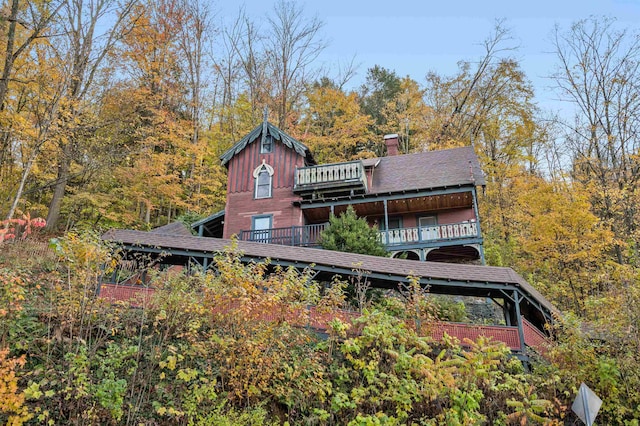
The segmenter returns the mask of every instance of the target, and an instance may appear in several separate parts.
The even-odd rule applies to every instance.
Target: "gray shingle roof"
[[[188,226],[182,222],[178,221],[153,229],[149,232],[156,233],[165,235],[182,236],[191,236],[193,235],[190,230]]]
[[[451,149],[385,157],[380,158],[379,163],[373,172],[373,181],[369,192],[376,193],[396,192],[410,190],[440,188],[467,185],[482,186],[486,183],[473,147],[460,147]]]
[[[191,228],[194,229],[201,225],[209,223],[209,222],[217,220],[224,217],[225,213],[225,212],[224,208],[223,210],[217,212],[191,224]]]
[[[267,122],[266,124],[267,134],[272,136],[276,140],[282,143],[288,147],[295,150],[300,155],[305,158],[308,164],[313,164],[314,162],[311,152],[306,146],[272,124]],[[263,124],[261,123],[221,156],[222,165],[226,165],[235,155],[239,153],[249,144],[259,139],[262,134]]]
[[[252,257],[320,265],[333,266],[352,270],[357,264],[359,269],[381,274],[386,274],[405,277],[410,275],[428,278],[466,282],[505,284],[518,286],[551,312],[558,312],[553,305],[511,268],[432,262],[422,262],[349,253],[318,249],[238,241],[238,249]],[[126,244],[214,253],[222,251],[231,246],[231,241],[226,239],[166,235],[132,230],[111,230],[103,235],[103,239]]]

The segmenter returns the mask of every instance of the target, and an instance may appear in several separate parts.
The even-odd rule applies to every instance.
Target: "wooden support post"
[[[524,355],[526,350],[524,335],[523,323],[521,314],[520,309],[520,301],[521,299],[519,295],[517,290],[514,290],[513,294],[516,319],[518,328],[518,332],[521,343],[521,350]]]
[[[480,219],[476,194],[475,186],[472,190],[473,207],[475,216],[476,217],[477,235],[479,238],[482,235],[481,230]],[[480,244],[480,248],[479,252],[482,265],[486,265],[483,246],[484,245]]]
[[[508,326],[512,326],[511,316],[509,310],[509,302],[507,299],[503,299],[504,301],[502,308],[503,308],[503,313],[505,320],[506,325]]]
[[[386,236],[385,240],[387,244],[388,246],[390,242],[389,237],[390,236],[389,231],[388,209],[388,203],[386,199],[383,200],[384,211],[385,231]]]

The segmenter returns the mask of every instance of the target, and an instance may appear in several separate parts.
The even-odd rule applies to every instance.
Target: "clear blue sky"
[[[541,107],[557,110],[563,106],[553,101],[554,95],[548,89],[550,82],[545,78],[552,70],[556,59],[552,53],[551,33],[555,24],[565,29],[577,20],[591,16],[605,16],[617,18],[620,25],[636,30],[640,28],[640,0],[465,0],[461,1],[401,0],[309,0],[300,2],[308,16],[316,14],[325,24],[322,34],[330,43],[320,59],[329,68],[338,63],[347,63],[355,54],[355,62],[360,64],[357,75],[351,82],[352,87],[363,83],[366,70],[376,64],[395,71],[400,76],[408,75],[420,83],[424,83],[424,77],[429,70],[446,75],[454,74],[459,60],[473,61],[482,57],[483,49],[480,44],[490,33],[497,19],[505,18],[505,26],[511,29],[514,41],[521,48],[515,55],[536,90],[536,97]],[[257,19],[271,11],[275,0],[223,1],[213,4],[221,19],[233,19],[240,5],[245,4],[248,14]]]

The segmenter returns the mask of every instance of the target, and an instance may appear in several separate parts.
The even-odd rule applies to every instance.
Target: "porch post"
[[[388,246],[390,242],[389,226],[388,215],[388,203],[387,198],[383,200],[384,211],[384,215],[385,231],[384,230],[385,235],[384,242],[385,240]]]
[[[479,213],[476,193],[476,189],[474,186],[471,192],[472,192],[472,196],[474,213],[476,218],[477,233],[477,237],[481,237],[482,233],[481,232],[480,217]],[[484,254],[483,244],[480,244],[480,248],[479,252],[482,265],[486,265]]]
[[[385,230],[387,233],[389,229],[388,216],[388,203],[387,199],[385,199],[383,200],[384,212]]]
[[[503,313],[504,319],[505,317],[505,322],[507,326],[512,326],[511,320],[511,316],[509,310],[508,304],[508,300],[507,299],[503,299],[504,302],[502,307]]]
[[[522,319],[520,311],[520,298],[517,290],[514,290],[513,294],[516,319],[518,328],[518,332],[521,343],[521,350],[524,355],[525,352],[525,343],[523,325]]]

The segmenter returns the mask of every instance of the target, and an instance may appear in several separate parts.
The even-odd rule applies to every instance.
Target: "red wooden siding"
[[[225,220],[223,238],[230,238],[233,234],[237,234],[242,230],[250,230],[252,226],[252,216],[259,215],[273,215],[272,227],[277,228],[303,225],[303,218],[301,210],[293,206],[293,202],[299,198],[292,193],[291,188],[274,188],[272,191],[272,197],[263,199],[254,199],[253,191],[227,194],[227,213]]]
[[[303,218],[300,209],[294,208],[292,203],[300,198],[293,193],[295,168],[304,166],[304,158],[297,153],[280,142],[275,141],[273,153],[261,154],[259,141],[254,141],[229,161],[226,213],[223,238],[229,238],[243,230],[250,230],[252,226],[252,217],[258,215],[273,215],[272,227],[277,228],[303,225]],[[253,172],[264,161],[275,169],[272,178],[272,198],[254,199],[255,183]]]
[[[391,214],[390,217],[402,217],[402,228],[418,227],[418,217],[435,216],[437,217],[437,225],[460,223],[472,220],[478,220],[475,216],[473,208],[460,209],[443,211],[437,211],[413,212],[409,214],[399,215],[395,215]],[[384,222],[384,216],[377,216],[368,221],[372,224],[376,223],[379,225]]]
[[[273,184],[273,188],[293,188],[294,183],[295,167],[304,167],[304,158],[297,153],[280,142],[274,141],[274,148],[272,153],[260,154],[260,141],[258,141],[248,144],[244,150],[234,156],[228,163],[228,182],[227,193],[248,192],[254,193],[254,183],[253,172],[255,168],[261,165],[263,160],[268,164],[274,168]]]
[[[464,346],[464,339],[476,340],[481,336],[490,337],[494,340],[505,343],[511,350],[518,351],[523,350],[517,327],[499,326],[492,326],[456,323],[435,322],[427,324],[423,327],[425,333],[437,340],[441,339],[445,333],[458,339]],[[293,309],[283,306],[281,310],[277,306],[267,312],[262,312],[254,319],[266,321],[288,321],[294,325],[309,327],[319,331],[327,331],[331,320],[338,318],[345,322],[351,323],[361,315],[359,313],[340,310],[329,312],[321,312],[315,307]],[[142,301],[148,301],[155,291],[153,288],[107,284],[101,284],[100,297],[108,298],[112,301],[121,301],[130,302],[132,306],[141,306]],[[545,347],[548,343],[547,337],[523,318],[525,343],[529,346],[543,353]],[[224,314],[239,307],[239,302],[229,299],[218,305],[214,313]]]
[[[99,296],[114,302],[129,302],[131,306],[138,307],[147,303],[155,292],[155,289],[148,287],[144,287],[131,285],[115,284],[109,284],[103,283],[100,287],[100,292]]]

